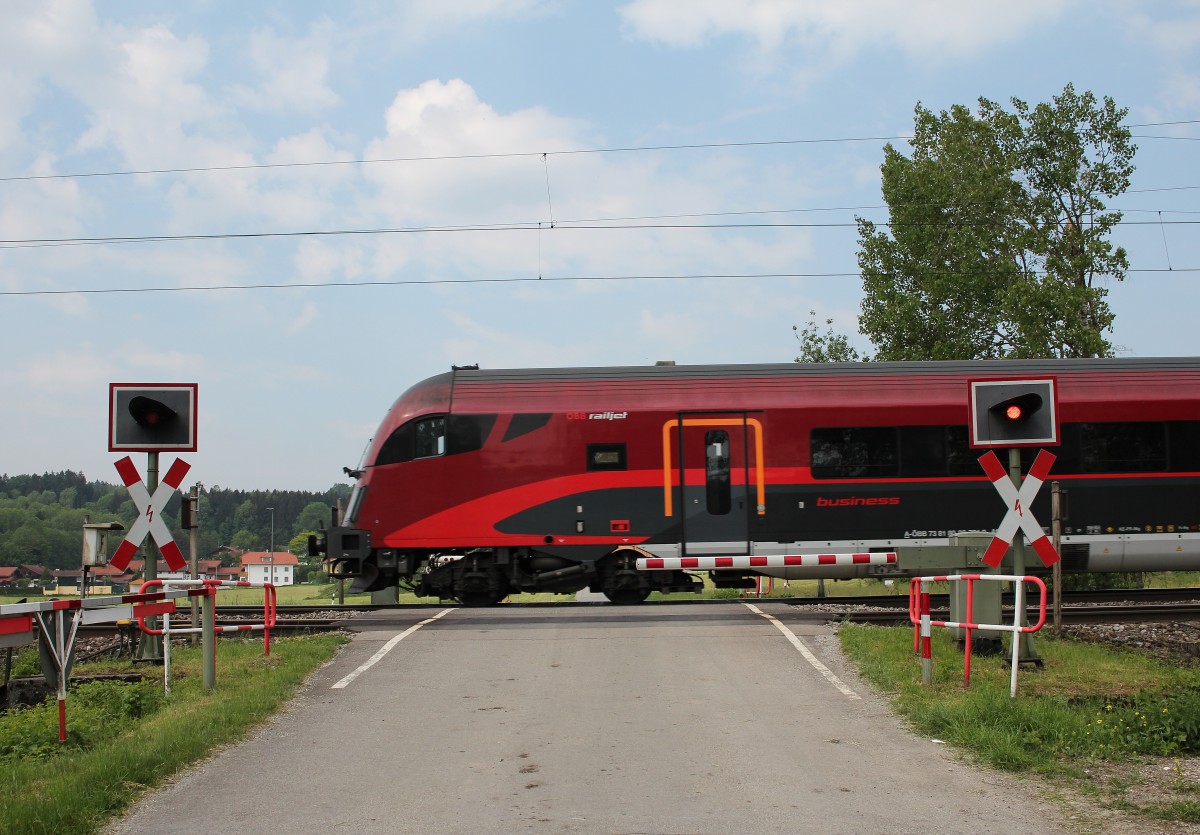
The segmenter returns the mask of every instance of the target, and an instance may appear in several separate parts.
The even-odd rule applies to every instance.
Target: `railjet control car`
[[[642,602],[652,591],[698,590],[699,579],[682,571],[638,572],[636,558],[889,551],[908,545],[945,545],[957,531],[994,529],[1006,510],[972,450],[968,430],[968,386],[977,379],[1055,379],[1061,444],[1051,473],[1070,493],[1061,554],[1066,571],[1134,571],[1194,568],[1200,565],[1200,358],[1009,361],[482,370],[465,367],[419,382],[396,400],[366,451],[344,518],[313,545],[335,577],[355,579],[359,591],[406,585],[420,594],[485,606],[522,590],[570,593],[588,586],[618,603]],[[843,578],[874,570],[863,565],[761,569],[772,576]],[[744,587],[750,571],[713,574],[718,586]],[[1048,488],[1033,507],[1038,520],[1050,524]]]

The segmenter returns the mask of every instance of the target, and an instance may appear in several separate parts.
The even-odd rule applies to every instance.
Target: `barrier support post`
[[[927,592],[922,592],[920,596],[921,620],[920,630],[921,634],[922,675],[923,685],[932,685],[931,627],[931,595]]]
[[[269,657],[270,655],[270,630],[276,623],[276,590],[273,584],[265,583],[263,588],[264,594],[264,654]]]
[[[1021,658],[1022,638],[1031,633],[1024,632],[1023,628],[1027,626],[1024,597],[1024,581],[1018,581],[1013,584],[1014,588],[1014,603],[1015,607],[1014,628],[1021,628],[1020,631],[1014,631],[1012,635],[1012,653],[1010,679],[1010,698],[1015,698],[1017,691],[1017,672]],[[1045,612],[1045,597],[1043,591],[1042,606],[1042,619],[1044,622]]]
[[[206,585],[207,594],[201,598],[203,687],[211,692],[215,687],[215,608],[216,586]]]
[[[910,621],[913,625],[913,656],[919,656],[920,652],[920,595],[922,578],[915,577],[910,580],[909,593],[909,611]]]
[[[967,583],[965,618],[966,616],[966,624],[963,628],[964,641],[964,671],[963,684],[964,688],[969,687],[970,681],[972,642],[971,625],[974,621],[973,606],[973,578],[968,578]]]
[[[69,651],[74,638],[73,633],[71,643],[64,640],[65,624],[64,610],[58,610],[55,614],[57,621],[55,639],[55,658],[58,669],[57,686],[57,699],[59,730],[59,742],[64,744],[67,740],[66,719],[66,690],[67,684],[66,665]]]
[[[163,665],[164,677],[164,692],[169,695],[171,691],[170,680],[170,644],[171,640],[170,631],[171,622],[169,613],[163,613],[162,630]]]

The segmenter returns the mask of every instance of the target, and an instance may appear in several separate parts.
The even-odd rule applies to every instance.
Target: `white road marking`
[[[764,612],[752,604],[744,603],[751,611],[772,622],[775,626],[815,669],[819,671],[828,681],[847,697],[856,700],[861,700],[861,696],[856,693],[823,664],[789,628],[773,616]]]
[[[442,617],[452,611],[452,608],[447,608],[432,617],[415,624],[391,639],[369,659],[352,672],[333,685],[330,689],[343,689],[380,660],[397,644],[402,640],[422,627]]]

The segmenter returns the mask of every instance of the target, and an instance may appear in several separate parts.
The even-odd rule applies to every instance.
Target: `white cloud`
[[[398,93],[386,113],[387,134],[367,145],[367,158],[441,157],[446,159],[367,166],[363,173],[380,191],[371,208],[385,222],[400,227],[473,224],[525,224],[532,228],[523,232],[465,232],[389,236],[375,241],[374,271],[383,278],[423,264],[422,279],[435,279],[446,273],[494,278],[599,274],[616,275],[694,272],[698,260],[711,272],[745,272],[747,263],[789,272],[809,254],[810,240],[804,232],[758,233],[741,230],[622,229],[610,231],[572,229],[574,220],[627,219],[673,214],[715,212],[790,204],[806,192],[808,176],[787,165],[755,166],[737,152],[694,153],[683,159],[666,155],[537,154],[535,149],[562,150],[598,145],[588,125],[535,107],[503,114],[481,100],[468,83],[433,80]]]
[[[454,335],[443,339],[440,346],[444,366],[479,362],[486,367],[494,368],[503,367],[517,368],[522,367],[565,366],[576,364],[577,355],[574,351],[577,345],[564,345],[550,333],[526,330],[516,331],[504,325],[482,320],[457,311],[445,311],[445,319],[453,326],[447,330]]]
[[[337,105],[341,99],[329,86],[328,76],[331,51],[336,34],[334,26],[326,17],[311,26],[306,36],[297,38],[286,37],[269,30],[258,30],[251,35],[247,49],[249,59],[261,77],[258,85],[252,88],[241,84],[235,86],[233,94],[238,103],[261,110],[283,110],[300,113],[312,113]]]
[[[635,37],[681,47],[696,47],[716,38],[733,35],[752,39],[762,51],[773,53],[794,48],[810,66],[831,58],[842,60],[877,45],[894,45],[917,57],[931,57],[940,53],[967,54],[1008,40],[1034,25],[1055,19],[1077,0],[1009,0],[1003,3],[979,3],[957,0],[744,0],[734,3],[723,0],[635,0],[619,9],[628,32]]]
[[[1200,3],[1195,0],[1176,0],[1170,9],[1165,8],[1168,4],[1156,7],[1154,16],[1144,9],[1130,16],[1131,40],[1153,43],[1164,70],[1155,104],[1142,106],[1139,117],[1152,121],[1169,121],[1194,112],[1200,103],[1200,76],[1196,71],[1196,53],[1200,48]],[[1183,136],[1190,135],[1187,126],[1164,126],[1158,130]]]
[[[102,386],[107,390],[107,382],[112,372],[112,366],[93,346],[85,345],[74,351],[61,351],[49,355],[30,358],[20,375],[31,390],[39,394],[62,393],[71,393],[96,390]]]
[[[191,379],[203,372],[205,365],[204,355],[197,353],[191,353],[178,350],[164,349],[162,345],[132,343],[124,346],[119,350],[120,355],[131,369],[182,379]]]
[[[398,4],[391,0],[378,0],[374,2],[361,4],[362,17],[370,21],[370,38],[384,32],[393,40],[411,43],[447,36],[472,25],[496,21],[529,19],[552,12],[561,5],[559,0],[442,0],[411,0]]]
[[[49,0],[41,3],[7,4],[4,10],[4,23],[0,31],[0,103],[0,152],[11,152],[21,147],[27,138],[22,134],[21,124],[47,89],[46,81],[56,85],[69,86],[70,79],[79,73],[80,66],[97,51],[94,34],[98,25],[89,0]]]
[[[396,227],[438,225],[535,223],[549,220],[545,162],[531,150],[579,147],[585,143],[585,126],[577,121],[558,117],[539,107],[502,114],[478,98],[473,88],[462,79],[447,81],[433,80],[399,92],[385,113],[387,134],[369,143],[364,153],[368,159],[410,159],[416,157],[457,157],[453,159],[377,164],[364,167],[364,177],[378,189],[378,196],[371,201],[370,212],[377,222]],[[434,264],[459,265],[485,260],[498,270],[517,264],[529,269],[536,262],[536,242],[532,234],[448,233],[418,236],[391,236],[379,242],[380,270],[385,274],[417,258],[430,259]]]
[[[299,313],[291,320],[286,327],[286,333],[293,334],[304,331],[317,318],[318,308],[316,304],[312,302],[306,302]]]
[[[89,110],[90,129],[79,139],[76,150],[115,148],[134,167],[153,167],[185,164],[191,166],[246,161],[244,157],[231,156],[222,144],[200,134],[217,133],[228,117],[224,106],[216,102],[195,79],[206,66],[208,58],[208,45],[199,37],[180,38],[162,24],[129,32],[114,28],[104,33],[109,46],[116,49],[116,57],[96,66],[91,76],[75,78],[76,93]]]

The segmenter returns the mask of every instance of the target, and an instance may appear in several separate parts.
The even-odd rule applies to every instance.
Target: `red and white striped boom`
[[[857,565],[894,565],[897,561],[897,553],[892,551],[865,553],[739,556],[666,558],[639,558],[636,563],[637,570],[705,570],[774,568],[804,566]]]

